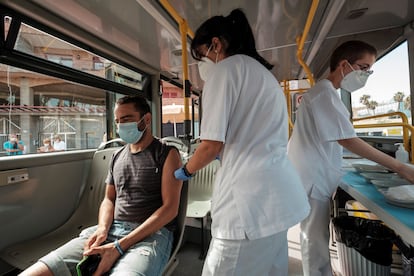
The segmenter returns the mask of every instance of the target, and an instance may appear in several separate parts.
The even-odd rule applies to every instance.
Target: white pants
[[[309,216],[302,221],[300,225],[301,231],[300,237],[301,241],[301,247],[303,270],[304,276],[325,276],[332,275],[332,271],[329,248],[329,242],[330,234],[329,230],[330,216],[330,203],[329,199],[325,200],[318,200],[309,198],[311,209]]]
[[[287,230],[271,236],[254,240],[228,240],[212,238],[202,272],[202,276],[256,276],[263,276],[268,275],[277,276],[281,275],[285,276],[288,275],[288,255]]]

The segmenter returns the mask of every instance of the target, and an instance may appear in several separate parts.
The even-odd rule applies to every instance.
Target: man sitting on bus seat
[[[144,98],[137,96],[125,96],[117,101],[114,112],[119,135],[127,144],[113,154],[106,180],[106,193],[99,210],[98,225],[83,230],[78,237],[74,239],[43,257],[36,263],[24,271],[21,275],[76,275],[76,264],[86,255],[100,255],[101,260],[94,275],[101,275],[106,272],[115,275],[160,275],[168,261],[172,247],[173,237],[173,232],[176,227],[176,218],[178,211],[182,182],[174,178],[174,171],[181,167],[181,160],[178,152],[175,148],[162,143],[152,135],[150,124],[152,120],[149,106]]]

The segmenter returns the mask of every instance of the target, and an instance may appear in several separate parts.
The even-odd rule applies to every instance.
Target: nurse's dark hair
[[[267,69],[271,70],[274,66],[257,53],[254,36],[245,14],[241,9],[235,9],[227,16],[214,16],[204,22],[197,30],[191,44],[191,55],[197,60],[201,60],[203,56],[198,51],[198,47],[205,44],[210,48],[213,37],[218,37],[224,45],[225,51],[227,55],[244,54],[249,56],[255,59],[265,66]]]
[[[134,104],[135,109],[139,112],[141,116],[145,115],[146,113],[150,113],[150,107],[148,103],[145,98],[139,95],[128,95],[118,99],[116,103],[118,105],[128,104],[130,103]]]
[[[359,59],[363,58],[364,55],[368,54],[372,55],[377,56],[377,52],[376,48],[371,45],[367,43],[362,41],[353,40],[349,41],[343,43],[335,49],[331,56],[330,63],[330,72],[334,71],[342,60],[346,60],[352,65]]]

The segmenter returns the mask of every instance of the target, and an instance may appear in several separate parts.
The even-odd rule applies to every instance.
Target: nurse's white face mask
[[[345,90],[346,90],[351,93],[365,86],[366,83],[368,78],[372,73],[372,71],[355,70],[351,65],[348,61],[347,63],[350,67],[353,70],[345,76],[344,75],[342,70],[342,74],[343,78],[340,84],[340,87]]]
[[[203,81],[206,81],[208,77],[212,71],[213,67],[215,64],[213,61],[206,57],[204,57],[201,59],[203,60],[198,63],[198,67],[200,76]]]
[[[207,57],[209,53],[212,48],[213,44],[211,44],[206,53],[206,54],[198,64],[199,73],[202,80],[205,81],[207,80],[212,71],[212,69],[215,64],[213,61],[208,58]],[[217,59],[218,55],[216,57],[216,62],[217,64]]]

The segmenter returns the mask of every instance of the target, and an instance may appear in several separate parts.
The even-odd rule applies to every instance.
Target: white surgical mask
[[[134,144],[140,141],[146,129],[146,128],[142,131],[141,132],[138,128],[138,124],[145,118],[142,118],[141,120],[137,122],[119,123],[118,126],[118,133],[121,139],[127,143],[132,144]]]
[[[360,70],[356,70],[348,63],[352,70],[352,71],[345,76],[344,75],[343,78],[340,84],[340,87],[345,90],[351,93],[365,86],[366,83],[368,78],[371,73],[366,71]],[[343,71],[342,74],[343,75]]]
[[[212,48],[213,44],[211,44],[207,51],[205,55],[202,59],[198,64],[199,73],[202,80],[205,81],[207,80],[212,71],[212,67],[217,63],[218,55],[216,55],[216,61],[215,63],[207,57]]]
[[[214,65],[215,65],[213,61],[208,58],[204,57],[198,64],[199,73],[202,80],[205,81],[207,80],[209,76],[212,71]]]

